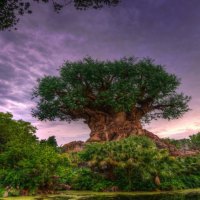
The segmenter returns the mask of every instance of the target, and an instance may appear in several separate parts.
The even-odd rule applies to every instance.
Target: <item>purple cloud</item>
[[[162,120],[152,123],[145,127],[162,137],[169,136],[177,137],[177,134],[185,136],[193,131],[197,131],[200,126],[200,92],[200,81],[199,77],[200,71],[200,58],[199,54],[200,50],[200,25],[199,21],[200,15],[200,4],[199,0],[192,0],[188,1],[182,0],[126,0],[115,8],[108,8],[100,10],[78,11],[71,7],[66,8],[59,14],[54,13],[48,6],[35,4],[33,7],[33,14],[22,19],[18,27],[18,31],[6,32],[0,32],[0,111],[4,112],[8,111],[13,113],[16,119],[22,118],[31,122],[38,127],[37,135],[41,138],[45,138],[51,135],[56,135],[60,145],[70,141],[82,139],[85,140],[89,137],[89,128],[81,122],[75,122],[70,125],[63,122],[40,122],[31,117],[31,107],[34,107],[34,103],[31,99],[31,91],[36,84],[36,80],[45,75],[57,75],[59,66],[67,59],[72,60],[82,59],[86,54],[99,59],[116,59],[126,56],[133,56],[141,57],[148,56],[156,59],[156,62],[165,65],[167,71],[177,74],[182,80],[182,85],[179,90],[193,97],[190,106],[193,109],[181,119],[170,122]]]

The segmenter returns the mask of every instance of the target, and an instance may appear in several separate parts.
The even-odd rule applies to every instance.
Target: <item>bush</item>
[[[71,186],[73,188],[71,189],[80,190],[85,190],[102,191],[104,190],[112,184],[110,182],[105,180],[103,177],[96,173],[92,171],[91,170],[91,169],[84,167],[80,168],[76,167],[69,167],[64,169],[63,170],[61,174],[60,172],[60,179],[61,183],[67,184]]]
[[[1,187],[0,188],[0,197],[4,197],[3,196],[5,192],[5,189]]]
[[[161,190],[166,190],[168,191],[180,189],[185,189],[186,187],[186,186],[183,182],[182,180],[177,177],[176,178],[168,179],[162,181],[160,187]]]
[[[3,188],[8,186],[13,188],[13,191],[17,188],[21,190],[25,189],[31,191],[39,189],[53,189],[54,185],[55,179],[54,177],[58,175],[57,170],[60,165],[66,166],[69,164],[66,158],[64,158],[56,152],[55,148],[43,143],[40,143],[37,139],[34,134],[36,129],[30,125],[30,123],[21,120],[17,121],[12,119],[12,115],[0,113],[0,127],[4,128],[0,131],[0,139],[3,138],[3,143],[1,143],[0,162],[0,184]],[[13,195],[17,194],[17,192],[12,192]]]
[[[1,184],[5,186],[11,186],[15,188],[26,189],[30,190],[43,189],[49,189],[47,188],[53,189],[53,185],[55,180],[53,176],[57,176],[57,169],[59,165],[67,165],[67,160],[63,158],[58,154],[57,154],[53,148],[46,145],[34,144],[26,146],[26,152],[24,148],[18,146],[14,152],[12,148],[8,148],[6,152],[0,154],[1,165],[0,174]],[[15,158],[15,161],[10,162],[11,157]]]
[[[84,151],[79,155],[83,160],[87,162],[92,171],[96,172],[105,176],[107,180],[112,181],[116,185],[123,190],[154,190],[160,186],[155,183],[155,177],[173,177],[175,173],[178,166],[177,160],[170,156],[166,150],[159,150],[153,142],[153,141],[146,137],[138,136],[134,136],[123,140],[112,142],[107,142],[102,144],[96,143],[91,144],[87,145]]]
[[[158,189],[165,190],[170,190],[200,187],[200,155],[190,157],[180,158],[170,156],[167,150],[162,150],[158,149],[153,141],[146,137],[142,136],[136,136],[127,138],[122,140],[102,143],[95,143],[87,144],[85,148],[82,152],[76,153],[60,154],[55,143],[55,138],[53,137],[46,141],[40,142],[34,135],[36,129],[28,123],[21,120],[17,121],[12,119],[12,115],[8,114],[0,113],[0,197],[4,194],[5,190],[1,188],[9,188],[9,195],[15,196],[19,195],[21,191],[27,191],[31,194],[38,190],[53,190],[59,188],[59,184],[70,185],[72,189],[81,190],[103,191],[112,190],[112,187],[125,191],[148,190],[154,190]],[[191,143],[195,144],[197,149],[198,144],[199,136],[191,137]],[[182,140],[180,144],[188,144],[188,140]]]
[[[90,169],[86,168],[79,168],[81,169],[77,169],[72,180],[72,185],[73,189],[80,190],[91,190],[94,183],[94,178],[93,174]]]

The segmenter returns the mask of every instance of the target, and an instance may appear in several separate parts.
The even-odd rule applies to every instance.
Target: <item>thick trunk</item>
[[[120,112],[114,115],[109,115],[102,112],[88,111],[87,116],[86,122],[91,130],[90,137],[87,141],[88,142],[100,142],[107,141],[118,140],[129,137],[129,136],[134,135],[143,135],[153,140],[159,149],[168,149],[171,155],[176,156],[189,156],[199,154],[199,151],[193,151],[195,150],[187,151],[177,150],[175,146],[166,142],[165,142],[156,135],[142,128],[140,121],[140,115],[136,113],[135,115],[128,115],[124,112]],[[70,150],[68,149],[65,151],[78,151],[82,149],[84,145],[84,143],[78,150],[74,147],[70,148]],[[67,147],[71,147],[71,144],[68,144]],[[76,142],[72,144],[77,144],[77,142]]]
[[[88,141],[90,142],[97,141],[106,141],[117,140],[128,137],[128,136],[133,135],[139,135],[143,133],[142,131],[142,127],[139,119],[137,119],[130,121],[127,117],[125,112],[120,112],[112,116],[104,115],[96,115],[95,117],[91,118],[88,124],[91,131],[90,137]]]
[[[176,150],[175,146],[170,144],[163,141],[156,135],[144,129],[142,129],[141,123],[139,118],[135,118],[131,117],[131,119],[129,118],[125,112],[120,112],[112,116],[108,115],[98,114],[93,117],[90,118],[87,122],[91,130],[90,137],[87,142],[100,142],[107,141],[118,140],[129,137],[129,136],[134,135],[143,135],[148,137],[154,141],[156,145],[160,148],[165,148],[169,149],[170,152],[175,152]]]

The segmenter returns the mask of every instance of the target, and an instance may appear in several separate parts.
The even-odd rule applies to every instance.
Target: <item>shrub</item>
[[[156,146],[153,141],[146,137],[138,136],[134,136],[123,140],[112,142],[107,142],[102,144],[96,143],[91,144],[87,145],[84,151],[80,155],[81,158],[88,163],[88,166],[94,171],[105,176],[107,180],[109,180],[118,185],[121,189],[126,190],[154,190],[160,186],[155,184],[155,177],[173,177],[176,171],[174,169],[178,168],[177,160],[170,156],[166,150],[159,150]]]

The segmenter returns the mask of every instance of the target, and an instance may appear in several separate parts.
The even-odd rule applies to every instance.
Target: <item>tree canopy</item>
[[[29,141],[31,142],[37,140],[37,137],[35,136],[36,128],[32,126],[29,122],[26,122],[22,120],[16,120],[12,119],[13,117],[14,116],[10,113],[4,113],[0,112],[0,153],[6,149],[9,145],[11,141],[19,140],[19,141],[27,143]]]
[[[4,113],[0,112],[0,187],[10,187],[17,188],[21,190],[25,189],[32,190],[51,188],[54,181],[54,176],[57,176],[59,167],[68,165],[68,160],[56,152],[55,147],[51,147],[50,145],[44,143],[40,143],[35,134],[36,128],[29,123],[21,120],[16,120],[12,119],[12,114],[8,113]]]
[[[59,76],[46,76],[39,80],[38,79],[38,84],[33,93],[33,97],[37,97],[37,107],[33,111],[33,116],[37,117],[41,120],[53,120],[57,119],[69,121],[82,118],[86,120],[94,115],[95,112],[106,116],[115,114],[121,112],[125,112],[130,121],[141,120],[148,122],[153,119],[163,118],[166,119],[172,119],[181,117],[183,114],[189,110],[188,104],[190,97],[176,91],[181,81],[173,74],[168,73],[162,65],[155,64],[152,59],[146,58],[140,60],[133,58],[125,58],[113,61],[100,61],[87,57],[82,60],[74,62],[67,61],[60,67]]]
[[[57,0],[52,0],[54,1],[46,0],[1,0],[0,3],[0,31],[9,29],[13,28],[17,29],[16,26],[19,21],[21,17],[27,14],[32,14],[32,10],[31,6],[33,2],[42,3],[48,3],[52,4],[53,8],[54,8],[55,12],[59,13],[63,8],[72,4],[76,9],[81,10],[85,10],[89,8],[98,9],[99,9],[105,6],[113,6],[117,5],[120,1],[121,0],[61,0],[63,1]]]

